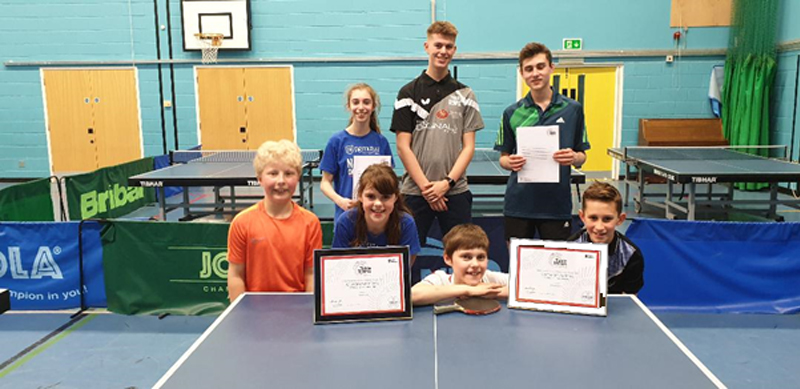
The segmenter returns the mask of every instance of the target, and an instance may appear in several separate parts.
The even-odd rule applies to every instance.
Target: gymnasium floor
[[[215,316],[197,317],[167,316],[161,319],[154,316],[124,316],[99,311],[70,320],[70,312],[12,312],[0,316],[0,388],[145,388],[153,385],[205,329],[214,320]],[[730,388],[788,388],[800,386],[797,371],[800,359],[800,315],[730,315],[662,313],[656,312],[658,316],[695,355]],[[499,215],[502,204],[498,199],[475,201],[476,215]],[[314,212],[324,219],[332,216],[332,204],[316,189]],[[150,205],[128,216],[135,218],[146,218],[157,214],[157,208]],[[778,212],[789,221],[800,221],[800,212],[781,207]],[[642,216],[635,213],[630,204],[627,210],[630,217],[660,217],[656,210],[646,209]],[[632,387],[646,387],[647,383],[632,383]],[[178,212],[170,214],[168,220],[176,220]],[[203,195],[201,191],[191,195]]]

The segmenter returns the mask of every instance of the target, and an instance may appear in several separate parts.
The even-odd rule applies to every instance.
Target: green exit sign
[[[582,48],[582,39],[580,38],[564,38],[563,40],[563,44],[562,49],[567,51],[576,50],[581,50]]]

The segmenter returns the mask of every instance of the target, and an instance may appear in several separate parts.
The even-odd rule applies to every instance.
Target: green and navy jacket
[[[558,125],[559,129],[559,149],[570,148],[576,151],[587,151],[590,147],[586,133],[583,108],[580,103],[554,92],[551,103],[544,111],[534,102],[530,93],[504,110],[495,144],[494,149],[509,154],[517,154],[517,129],[522,127]],[[511,172],[508,180],[504,205],[504,215],[517,218],[563,220],[571,219],[572,209],[572,198],[570,188],[570,180],[571,170],[569,166],[561,166],[559,183],[517,183],[517,172]]]

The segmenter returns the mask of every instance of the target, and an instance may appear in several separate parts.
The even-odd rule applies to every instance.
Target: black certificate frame
[[[314,324],[373,321],[396,320],[411,320],[413,316],[411,297],[410,260],[409,248],[405,246],[387,246],[383,247],[334,249],[323,249],[315,250],[314,255]],[[398,264],[400,272],[398,282],[401,282],[401,305],[402,309],[390,311],[376,311],[349,313],[323,314],[324,295],[324,262],[328,260],[360,258],[367,262],[371,259],[384,258],[388,255],[397,255],[400,262]]]

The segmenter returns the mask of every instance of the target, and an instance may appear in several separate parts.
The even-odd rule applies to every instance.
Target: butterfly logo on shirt
[[[428,105],[430,102],[431,101],[430,98],[426,98],[428,99],[421,99],[422,106],[423,105]]]

